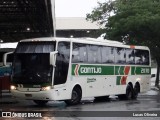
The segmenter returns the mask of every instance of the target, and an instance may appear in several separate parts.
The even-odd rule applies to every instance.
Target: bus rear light
[[[10,87],[11,90],[16,90],[17,89],[16,86],[12,85]]]
[[[47,91],[51,89],[51,86],[45,86],[47,87],[43,87],[39,90],[43,91]]]

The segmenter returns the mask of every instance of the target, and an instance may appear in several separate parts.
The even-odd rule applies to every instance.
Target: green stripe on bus
[[[121,77],[123,76],[117,76],[116,83],[116,85],[120,85],[121,83]]]
[[[115,75],[124,75],[124,70],[125,66],[115,66]]]
[[[114,66],[108,66],[94,65],[86,65],[72,64],[72,75],[114,75]]]
[[[72,75],[78,76],[79,75],[147,75],[151,74],[151,68],[149,67],[133,66],[110,66],[94,65],[86,65],[76,64],[72,64]]]
[[[149,67],[132,67],[131,70],[131,75],[144,75],[151,74],[151,68]]]
[[[134,66],[132,67],[131,68],[131,75],[134,75],[135,74],[135,70],[137,68]]]

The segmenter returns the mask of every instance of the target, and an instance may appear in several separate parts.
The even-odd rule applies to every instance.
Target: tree
[[[110,0],[103,3],[98,3],[98,4],[97,8],[94,8],[92,12],[89,14],[87,14],[87,20],[96,21],[97,21],[105,26],[104,29],[106,33],[106,34],[105,38],[110,39],[116,40],[130,44],[147,46],[151,49],[152,55],[156,60],[157,62],[157,73],[155,85],[157,87],[159,87],[159,77],[160,57],[160,29],[160,0],[113,0],[115,1]]]

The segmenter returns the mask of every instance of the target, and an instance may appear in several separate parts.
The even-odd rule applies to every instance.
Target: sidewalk
[[[158,90],[156,91],[160,90],[159,88],[155,87],[155,79],[157,78],[154,77],[152,78],[151,79],[151,90]],[[160,81],[159,82],[160,84]]]

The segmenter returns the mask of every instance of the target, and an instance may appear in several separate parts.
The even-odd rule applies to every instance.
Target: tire
[[[37,105],[41,106],[45,105],[48,101],[42,100],[34,100],[34,101]]]
[[[133,99],[137,99],[139,91],[140,91],[139,85],[137,84],[135,84],[134,89]]]
[[[75,87],[72,91],[71,99],[69,100],[65,100],[65,103],[68,105],[75,105],[80,103],[82,96],[82,92],[80,88],[79,87]]]
[[[133,93],[134,95],[132,87],[129,85],[127,85],[126,92],[126,99],[129,100],[133,99]]]
[[[117,95],[119,96],[117,97],[121,100],[129,100],[133,99],[133,88],[129,85],[127,85],[126,92],[126,94]]]

